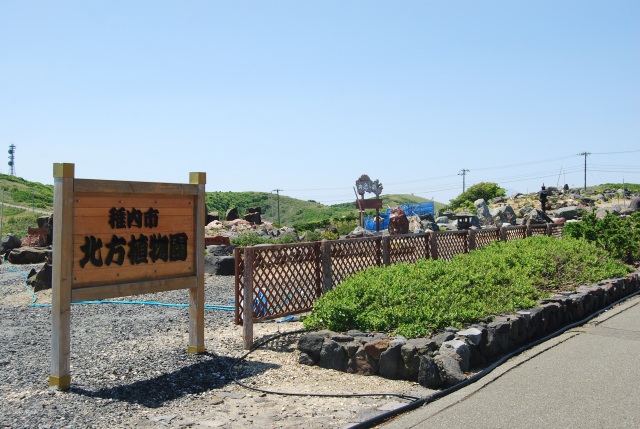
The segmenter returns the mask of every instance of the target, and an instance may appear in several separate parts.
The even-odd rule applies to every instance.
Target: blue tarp
[[[421,216],[425,214],[430,214],[433,216],[435,213],[434,206],[434,202],[426,202],[420,203],[405,204],[400,206],[407,216]],[[387,229],[388,226],[391,209],[387,209],[387,212],[380,212],[380,230]],[[376,223],[373,217],[369,216],[365,219],[365,229],[375,231],[376,229]]]

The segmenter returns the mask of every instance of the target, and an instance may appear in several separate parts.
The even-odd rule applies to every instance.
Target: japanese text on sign
[[[89,263],[97,267],[114,264],[122,266],[126,258],[133,265],[155,263],[159,260],[166,262],[183,261],[187,260],[188,250],[187,245],[188,237],[185,232],[174,234],[164,235],[159,233],[147,235],[143,234],[131,234],[128,242],[124,237],[113,234],[109,242],[103,243],[102,239],[92,235],[84,237],[84,244],[79,248],[83,253],[83,257],[79,262],[82,269]],[[108,221],[111,229],[157,228],[159,223],[159,211],[151,207],[146,212],[133,208],[127,211],[124,207],[118,208],[112,207],[109,212]],[[104,247],[106,255],[103,260],[102,252]]]

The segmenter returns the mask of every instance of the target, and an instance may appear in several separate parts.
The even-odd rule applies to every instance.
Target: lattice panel
[[[434,232],[437,245],[437,249],[438,259],[450,260],[455,255],[463,253],[468,253],[468,235],[467,231],[441,231],[439,232]]]
[[[331,265],[331,278],[333,286],[340,284],[347,276],[359,271],[363,271],[372,266],[380,266],[382,263],[381,238],[378,237],[374,238],[350,239],[346,240],[332,241],[330,249]]]
[[[242,324],[242,310],[244,303],[244,248],[236,248],[234,252],[235,266],[235,324],[238,325]]]
[[[480,229],[475,231],[475,239],[476,249],[479,249],[483,247],[492,243],[500,240],[500,230],[497,228],[492,228],[490,229]]]
[[[530,226],[531,236],[542,236],[547,235],[547,228],[546,224],[542,224],[544,225],[532,225]]]
[[[389,236],[389,263],[393,264],[401,262],[414,263],[420,259],[429,258],[430,256],[430,248],[427,234],[411,234],[407,235]]]
[[[254,319],[273,318],[288,314],[310,310],[314,301],[322,294],[321,283],[322,274],[320,255],[320,243],[311,243],[253,248],[252,270],[253,274],[253,298],[252,310]],[[245,308],[243,290],[237,288],[241,283],[237,281],[236,296],[237,323],[241,322]]]
[[[554,223],[555,224],[551,224],[551,236],[558,238],[561,238],[563,234],[563,230],[564,224],[560,224]]]
[[[523,239],[527,237],[526,230],[526,226],[509,226],[507,227],[502,227],[505,229],[506,237],[506,241],[511,241],[519,239]]]

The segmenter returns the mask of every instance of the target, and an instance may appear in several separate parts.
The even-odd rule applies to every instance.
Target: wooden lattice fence
[[[245,348],[250,348],[253,341],[252,322],[281,317],[311,310],[315,300],[353,274],[371,267],[406,262],[411,263],[428,258],[450,260],[453,256],[481,248],[495,241],[510,241],[538,235],[562,236],[562,223],[530,226],[511,226],[464,231],[442,231],[403,235],[277,245],[262,245],[235,249],[235,323],[244,325]],[[252,316],[245,320],[247,309]]]

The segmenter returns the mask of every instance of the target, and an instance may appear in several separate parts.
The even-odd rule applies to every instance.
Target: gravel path
[[[72,310],[71,333],[71,357],[72,387],[67,393],[48,388],[50,353],[50,307],[29,307],[32,297],[25,288],[23,274],[11,270],[27,271],[41,266],[0,266],[0,428],[248,428],[324,428],[345,427],[406,403],[396,397],[384,396],[357,398],[297,396],[286,396],[262,393],[239,386],[229,377],[229,367],[242,352],[242,329],[233,323],[233,312],[207,310],[205,316],[205,335],[207,354],[188,355],[188,308],[141,305],[73,305]],[[299,365],[295,337],[287,337],[253,353],[237,369],[238,378],[249,386],[273,391],[310,393],[399,393],[422,397],[430,392],[416,383],[388,380],[378,377],[366,377]],[[206,275],[206,304],[232,305],[234,278]],[[301,329],[301,323],[262,323],[254,327],[255,338],[264,338],[274,333]],[[184,290],[130,297],[125,299],[181,303],[187,302],[188,292]],[[51,291],[38,292],[38,303],[50,303]]]

